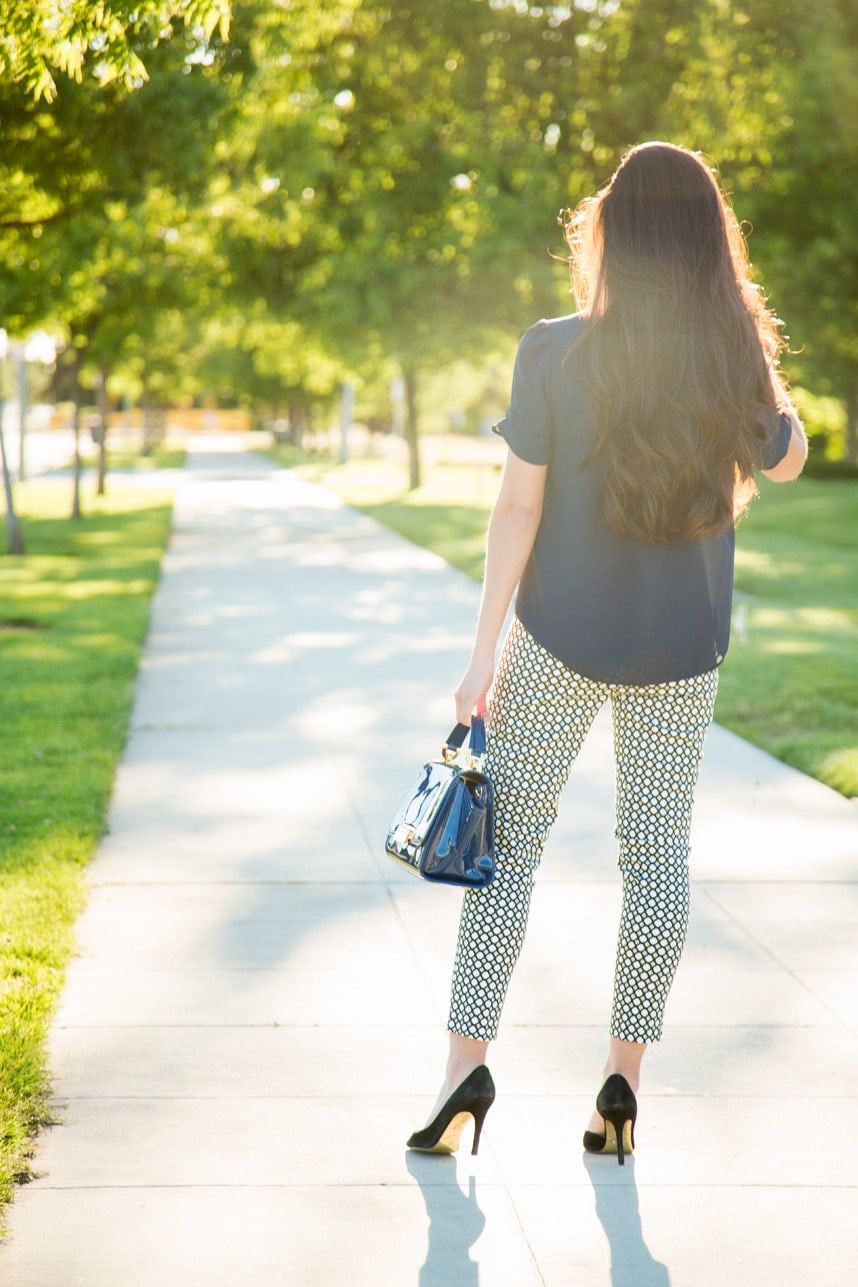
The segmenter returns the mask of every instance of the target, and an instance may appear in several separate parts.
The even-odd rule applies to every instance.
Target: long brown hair
[[[725,531],[752,499],[763,426],[776,403],[771,375],[784,344],[763,296],[751,280],[745,240],[730,205],[712,172],[698,155],[667,143],[646,143],[629,151],[607,186],[561,220],[568,243],[576,297],[589,320],[578,350],[594,413],[597,445],[591,456],[603,465],[605,515],[616,531],[656,543],[709,536]]]

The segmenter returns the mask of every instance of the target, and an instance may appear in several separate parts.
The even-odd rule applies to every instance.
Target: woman
[[[428,1125],[410,1137],[409,1147],[432,1152],[452,1152],[468,1114],[475,1119],[473,1153],[495,1090],[485,1062],[525,931],[533,879],[571,764],[600,706],[611,701],[617,777],[616,815],[623,893],[608,1054],[584,1148],[622,1157],[632,1150],[641,1064],[647,1044],[661,1038],[664,1006],[684,942],[689,910],[688,847],[693,794],[729,633],[735,522],[753,496],[755,470],[780,483],[799,476],[808,452],[804,432],[776,366],[784,342],[750,275],[745,245],[733,211],[699,155],[662,142],[632,148],[608,184],[563,222],[581,313],[536,323],[520,341],[508,413],[496,428],[510,447],[499,495],[490,521],[483,595],[470,664],[454,696],[460,723],[487,712],[487,768],[495,784],[497,876],[487,889],[465,893],[453,979],[446,1077]],[[495,649],[516,586],[516,612],[495,674]]]

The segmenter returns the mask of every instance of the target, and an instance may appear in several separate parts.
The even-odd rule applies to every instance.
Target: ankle
[[[647,1047],[646,1043],[627,1042],[619,1039],[611,1038],[609,1049],[603,1071],[603,1078],[607,1079],[610,1075],[621,1075],[635,1094],[638,1090],[640,1085],[642,1063]]]
[[[448,1062],[445,1074],[445,1084],[451,1091],[457,1088],[476,1068],[485,1064],[485,1057],[481,1058],[466,1058]]]
[[[640,1070],[609,1063],[604,1066],[603,1073],[603,1081],[614,1075],[619,1075],[623,1077],[633,1092],[637,1093],[640,1085]]]
[[[455,1088],[478,1067],[486,1063],[489,1042],[480,1041],[450,1032],[448,1057],[445,1074],[445,1081],[451,1090]]]

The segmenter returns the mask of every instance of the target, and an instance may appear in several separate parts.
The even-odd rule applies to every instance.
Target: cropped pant
[[[664,1008],[684,944],[689,912],[688,850],[693,794],[717,691],[717,669],[690,679],[647,686],[630,686],[593,681],[571,671],[537,643],[516,618],[502,649],[488,718],[486,765],[495,789],[497,872],[488,888],[465,892],[453,975],[449,1030],[485,1042],[495,1038],[510,977],[524,940],[533,881],[571,766],[595,717],[605,700],[611,701],[616,765],[616,827],[623,894],[616,958],[610,1035],[629,1042],[651,1042],[661,1038]]]

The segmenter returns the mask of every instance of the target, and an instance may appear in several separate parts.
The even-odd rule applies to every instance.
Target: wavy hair
[[[573,288],[587,322],[578,350],[593,409],[597,443],[587,463],[599,459],[603,470],[605,515],[616,532],[658,543],[716,535],[736,521],[755,495],[754,470],[760,466],[760,444],[777,402],[772,376],[785,344],[760,289],[752,283],[745,240],[735,216],[715,177],[698,153],[655,141],[631,149],[603,190],[560,217],[570,252]]]

